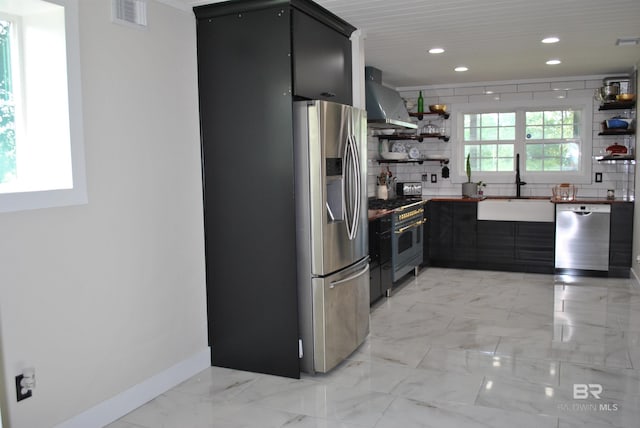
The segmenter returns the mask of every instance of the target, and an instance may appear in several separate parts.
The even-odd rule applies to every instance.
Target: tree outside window
[[[7,183],[16,179],[16,150],[15,127],[15,108],[11,70],[11,23],[8,21],[0,20],[0,183]]]

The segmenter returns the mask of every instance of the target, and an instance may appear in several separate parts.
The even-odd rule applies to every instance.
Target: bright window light
[[[79,51],[77,32],[77,0],[22,0],[18,2],[0,2],[0,212],[84,203],[86,199],[79,82]]]

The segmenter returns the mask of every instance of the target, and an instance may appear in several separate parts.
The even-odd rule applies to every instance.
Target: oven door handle
[[[364,269],[346,278],[336,281],[332,281],[329,288],[331,289],[338,285],[351,281],[365,274],[369,271],[369,265],[367,264]]]
[[[427,219],[423,219],[421,220],[420,220],[407,226],[401,228],[395,231],[395,234],[399,234],[403,233],[408,230],[412,228],[418,227],[426,223]]]

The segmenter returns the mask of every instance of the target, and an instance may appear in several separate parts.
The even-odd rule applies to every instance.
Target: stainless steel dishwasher
[[[556,269],[608,271],[609,267],[609,253],[610,219],[611,206],[607,204],[556,204],[556,226],[555,265]]]

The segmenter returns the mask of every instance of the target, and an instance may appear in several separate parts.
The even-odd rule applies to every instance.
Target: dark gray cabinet
[[[478,260],[481,267],[499,270],[540,273],[552,273],[554,268],[554,222],[525,222],[503,221],[490,221],[480,220],[477,225],[478,233]]]
[[[610,229],[609,270],[609,275],[616,277],[629,277],[630,273],[630,268],[632,264],[633,227],[634,203],[613,203],[611,206]]]
[[[514,222],[504,221],[489,221],[481,220],[477,222],[477,228],[478,234],[477,239],[478,245],[477,250],[478,258],[478,262],[489,269],[504,270],[510,270],[515,261],[515,232]]]
[[[433,266],[458,267],[469,267],[475,265],[477,258],[477,234],[476,230],[477,204],[473,202],[435,202],[429,201],[427,205],[429,235],[429,264]]]
[[[430,217],[429,227],[430,231],[429,249],[430,253],[430,264],[434,266],[528,272],[553,273],[554,251],[554,223],[531,222],[495,221],[477,220],[477,203],[466,201],[457,202],[439,201],[431,201],[427,204]]]
[[[351,56],[351,43],[349,38],[306,14],[297,10],[293,10],[292,17],[293,41],[293,92],[295,96],[311,99],[321,99],[345,104],[352,105],[352,79]]]
[[[369,235],[370,277],[370,302],[371,304],[378,300],[386,294],[387,290],[391,289],[393,284],[392,279],[393,272],[391,262],[391,217],[388,215],[381,218],[369,221]]]
[[[554,222],[515,222],[515,262],[521,266],[521,271],[529,272],[548,273],[552,272],[554,267],[555,227]]]
[[[333,46],[335,32],[347,41],[354,28],[314,3],[306,0],[239,0],[196,7],[199,101],[202,153],[208,328],[212,365],[297,378],[300,374],[298,351],[298,302],[296,272],[296,220],[295,216],[292,101],[295,76],[300,81],[324,78],[321,74],[309,75],[315,52],[301,53],[308,40],[296,45],[295,38],[305,38],[305,29],[301,27],[292,32],[292,19],[314,20],[308,31],[315,32],[312,38],[315,49],[324,53],[322,40],[330,34],[327,44]],[[228,184],[238,182],[251,183],[250,196]],[[313,97],[308,84],[302,84],[300,91],[306,97]],[[292,49],[295,45],[299,54],[294,67]],[[350,67],[350,55],[344,58],[344,70]],[[330,75],[328,89],[338,85]],[[259,131],[259,139],[254,132],[244,132],[248,127]],[[346,99],[346,94],[339,91],[341,100]]]
[[[538,273],[553,273],[555,269],[555,222],[526,222],[477,220],[477,203],[466,201],[455,202],[445,201],[429,201],[427,205],[429,232],[428,258],[431,266],[484,269]],[[629,277],[632,261],[633,217],[634,203],[612,203],[611,208],[609,267],[609,277]]]

